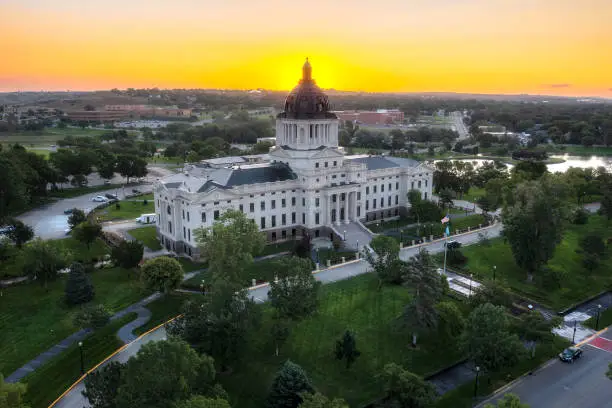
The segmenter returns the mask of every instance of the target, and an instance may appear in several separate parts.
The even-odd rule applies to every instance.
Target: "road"
[[[552,360],[539,370],[530,375],[523,378],[505,388],[498,394],[477,406],[482,407],[487,403],[496,402],[504,393],[513,393],[518,395],[523,403],[535,408],[601,408],[612,407],[612,381],[605,376],[608,366],[612,361],[612,336],[612,329],[609,329],[602,334],[583,345],[583,356],[574,363],[564,363],[557,359]]]
[[[469,134],[468,130],[463,121],[463,116],[462,112],[456,111],[451,113],[451,115],[453,119],[453,125],[456,131],[458,132],[459,136],[458,140],[461,140],[469,138]]]

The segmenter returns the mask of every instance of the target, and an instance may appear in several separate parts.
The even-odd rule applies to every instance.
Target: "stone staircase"
[[[374,235],[358,221],[352,221],[346,224],[332,225],[332,229],[337,236],[344,241],[344,245],[348,248],[361,251],[366,247],[368,247]]]
[[[482,285],[482,284],[472,279],[461,276],[452,272],[447,269],[446,272],[441,268],[438,268],[438,273],[444,276],[446,276],[450,289],[464,296],[468,297],[472,296],[477,289]]]

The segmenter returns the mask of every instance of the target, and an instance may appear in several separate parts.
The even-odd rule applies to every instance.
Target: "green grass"
[[[193,261],[187,258],[178,258],[179,263],[182,265],[184,273],[185,272],[191,272],[197,270],[203,269],[207,267],[207,263],[197,262]]]
[[[130,200],[134,200],[145,201],[143,200],[151,201],[155,198],[154,197],[153,193],[147,193],[149,194],[144,194],[136,196],[137,197],[130,198]]]
[[[166,295],[152,302],[145,307],[152,312],[151,319],[144,325],[134,330],[135,334],[140,335],[157,326],[180,314],[183,303],[190,298],[196,299],[202,297],[200,295],[175,292]]]
[[[288,357],[304,368],[318,390],[329,397],[344,397],[351,406],[358,407],[380,396],[381,389],[376,376],[387,362],[395,362],[416,373],[423,375],[436,371],[461,358],[458,348],[451,344],[446,344],[442,353],[441,344],[434,338],[420,338],[420,347],[415,349],[409,346],[410,333],[398,327],[396,320],[411,297],[406,289],[398,286],[386,286],[377,291],[378,281],[374,275],[368,274],[322,287],[319,308],[316,314],[302,321],[292,323],[291,334],[278,357],[274,357],[274,346],[269,335],[273,312],[269,305],[264,305],[264,319],[261,327],[249,335],[244,361],[234,366],[232,374],[218,377],[229,394],[232,406],[248,408],[264,406],[267,393],[276,372]],[[348,329],[356,332],[357,346],[362,354],[348,371],[345,364],[335,359],[333,353],[335,341]]]
[[[292,252],[296,244],[296,240],[290,240],[285,242],[266,244],[261,254],[257,256],[265,256],[279,253],[284,252]]]
[[[327,260],[330,260],[331,265],[335,265],[341,263],[342,263],[342,256],[347,261],[355,260],[355,256],[356,252],[354,251],[346,251],[338,252],[332,249],[322,249],[318,251],[319,261],[322,268],[327,265]]]
[[[154,251],[162,249],[162,247],[157,237],[156,228],[155,226],[149,226],[128,230],[128,233],[137,240],[143,243],[147,247]]]
[[[35,153],[42,156],[47,159],[48,159],[51,152],[51,151],[46,149],[28,148],[27,151],[30,152]]]
[[[29,375],[22,381],[26,383],[29,391],[26,395],[25,400],[33,408],[43,408],[48,406],[78,379],[80,378],[80,353],[78,344],[74,344],[63,352]],[[85,372],[102,361],[124,344],[116,336],[117,329],[138,317],[136,313],[131,313],[121,318],[83,339],[83,359]]]
[[[600,314],[599,325],[599,329],[606,328],[604,327],[612,326],[612,309],[605,309]],[[589,319],[582,324],[593,329],[596,329],[597,317],[595,316]]]
[[[81,195],[92,194],[92,198],[95,192],[110,190],[122,188],[122,184],[112,184],[108,185],[102,185],[98,186],[67,188],[62,190],[52,191],[48,192],[50,197],[61,198],[71,198],[81,196]],[[92,202],[92,206],[93,206],[99,203]]]
[[[18,143],[24,145],[25,147],[44,146],[48,146],[55,143],[59,140],[63,139],[67,136],[82,137],[99,136],[106,132],[112,131],[113,130],[101,129],[95,129],[87,128],[85,129],[68,127],[63,129],[55,128],[46,128],[40,131],[28,131],[6,132],[0,133],[0,142],[5,143]]]
[[[414,239],[420,238],[424,236],[428,238],[430,235],[434,235],[434,238],[439,238],[443,236],[444,228],[442,224],[438,222],[439,223],[431,223],[423,224],[419,227],[411,227],[402,230],[402,236],[404,244],[408,244]],[[485,220],[483,215],[479,214],[473,214],[464,217],[453,219],[451,215],[451,234],[455,234],[458,231],[463,232],[467,231],[468,226],[470,229],[476,228],[480,225],[484,226]],[[399,240],[399,235],[394,237]]]
[[[96,216],[102,221],[131,220],[135,219],[143,214],[149,214],[154,212],[154,204],[153,200],[149,201],[144,205],[143,201],[130,201],[125,200],[117,202],[120,207],[118,210],[116,204],[112,204],[104,208],[96,210]]]
[[[33,282],[4,288],[0,297],[0,372],[7,375],[77,330],[72,323],[74,315],[79,308],[68,308],[64,302],[64,291],[66,275],[49,284],[48,290]],[[90,275],[95,291],[94,304],[101,303],[114,313],[138,301],[150,292],[143,290],[137,276],[132,272],[130,277],[127,271],[117,268],[97,270]]]
[[[559,285],[554,284],[545,286],[541,274],[534,276],[534,282],[526,282],[526,272],[518,267],[515,262],[509,245],[504,243],[501,238],[491,240],[491,246],[475,245],[469,246],[462,249],[463,254],[469,258],[465,270],[474,274],[477,279],[492,278],[493,265],[497,266],[497,279],[503,279],[514,292],[544,304],[558,311],[577,303],[601,291],[612,287],[612,276],[609,272],[612,268],[612,257],[608,256],[594,272],[587,272],[582,265],[582,255],[576,252],[582,237],[592,234],[600,234],[605,240],[612,235],[612,229],[601,216],[594,215],[589,217],[589,222],[585,225],[570,225],[565,233],[562,242],[557,246],[554,256],[548,263],[548,267],[563,274]]]
[[[485,193],[486,193],[484,188],[471,187],[468,192],[468,193],[464,194],[461,198],[463,200],[471,202],[474,202],[479,198],[485,195]]]

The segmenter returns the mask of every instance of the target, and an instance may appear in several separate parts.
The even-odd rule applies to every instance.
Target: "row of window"
[[[319,162],[315,162],[315,168],[320,168],[320,164]],[[327,168],[329,167],[329,162],[325,161],[327,162],[324,162],[324,167]],[[333,167],[336,167],[337,165],[337,161],[333,161]]]
[[[388,195],[387,200],[387,205],[388,207],[392,206],[392,197]],[[377,200],[373,198],[372,203],[372,208],[375,209],[377,208]],[[395,194],[395,205],[399,205],[399,196]],[[384,208],[384,198],[380,198],[380,208]],[[366,200],[365,205],[366,211],[369,210],[369,204],[370,200]]]

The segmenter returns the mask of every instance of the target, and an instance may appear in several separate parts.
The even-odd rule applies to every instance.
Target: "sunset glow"
[[[612,96],[612,3],[608,0],[442,0],[435,2],[424,0],[384,0],[375,2],[358,0],[309,0],[300,2],[228,0],[213,2],[193,0],[141,0],[93,2],[80,0],[8,0],[0,3],[0,91],[29,90],[87,90],[134,87],[186,88],[289,89],[297,83],[304,58],[308,56],[312,62],[314,78],[321,87],[343,90],[414,92],[527,93],[531,94]]]

